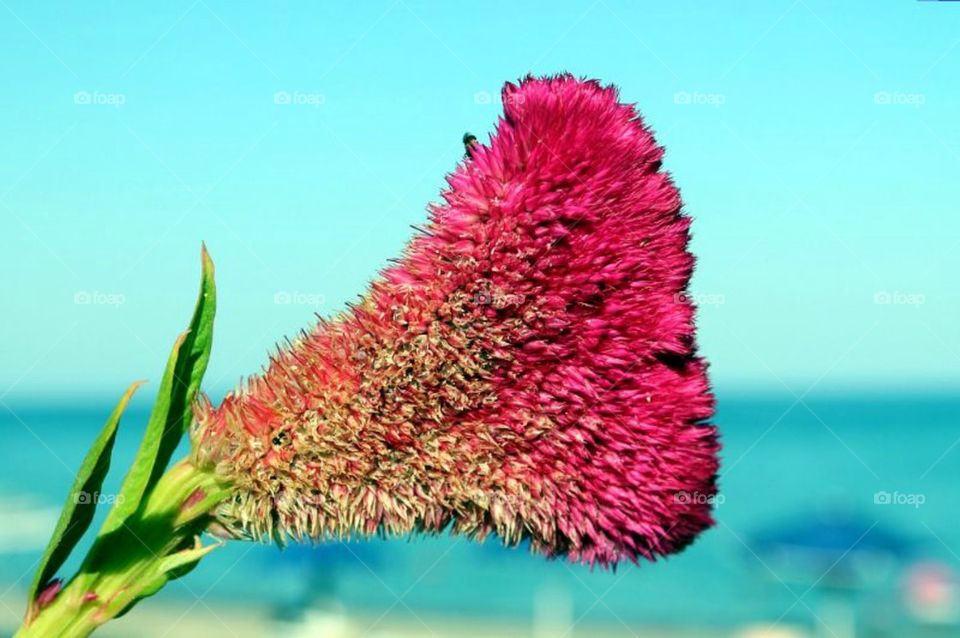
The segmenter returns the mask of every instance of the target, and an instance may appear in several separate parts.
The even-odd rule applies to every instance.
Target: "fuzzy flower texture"
[[[719,446],[715,428],[705,422],[714,411],[704,361],[695,355],[694,310],[685,292],[695,260],[687,250],[690,220],[682,214],[678,190],[660,167],[663,152],[632,106],[619,103],[616,89],[565,75],[506,84],[503,93],[504,113],[488,145],[476,144],[455,171],[425,227],[350,310],[301,334],[273,357],[267,369],[215,407],[202,402],[193,434],[195,461],[212,464],[234,484],[235,495],[217,510],[218,523],[233,537],[284,541],[451,530],[480,539],[493,532],[510,546],[527,540],[536,552],[604,566],[677,552],[710,524]]]

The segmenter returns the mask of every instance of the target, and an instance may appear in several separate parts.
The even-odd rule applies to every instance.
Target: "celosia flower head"
[[[710,524],[718,451],[715,428],[705,423],[713,408],[703,361],[695,355],[693,308],[685,293],[694,262],[687,250],[689,219],[682,214],[678,191],[660,167],[663,152],[632,106],[619,103],[615,88],[566,76],[527,79],[503,89],[504,113],[487,145],[477,144],[449,178],[442,204],[431,207],[429,223],[346,313],[317,325],[275,354],[267,369],[217,406],[199,405],[194,436],[197,460],[213,463],[233,483],[235,496],[217,511],[220,524],[237,537],[311,539],[445,530],[480,538],[493,532],[509,545],[528,540],[536,552],[602,565],[677,552]]]

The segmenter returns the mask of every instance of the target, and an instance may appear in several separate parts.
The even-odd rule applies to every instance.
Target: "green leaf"
[[[143,382],[131,384],[123,395],[88,452],[80,468],[49,543],[40,562],[28,594],[29,605],[28,618],[36,612],[35,601],[38,591],[54,577],[90,524],[94,515],[102,483],[109,469],[111,455],[120,419],[132,395]]]
[[[168,575],[161,573],[150,577],[146,577],[140,588],[139,592],[131,599],[118,611],[113,616],[113,618],[119,618],[123,616],[127,613],[142,599],[156,594],[169,580]]]
[[[212,551],[222,546],[222,542],[204,546],[197,541],[193,547],[181,550],[160,560],[151,573],[144,576],[138,584],[133,596],[114,617],[119,618],[132,609],[140,600],[154,595],[170,581],[175,580],[185,575],[194,569],[201,559]]]
[[[160,562],[159,569],[162,573],[169,573],[175,578],[185,573],[191,569],[205,556],[222,545],[222,542],[204,546],[198,543],[194,547],[182,550],[166,557]]]
[[[168,360],[155,403],[148,422],[146,431],[134,461],[123,483],[118,500],[105,521],[99,536],[105,536],[122,527],[127,518],[137,510],[142,500],[162,475],[192,418],[192,407],[210,356],[216,300],[213,264],[204,246],[202,252],[202,274],[200,291],[193,317],[188,330],[178,337]]]
[[[216,295],[213,263],[204,244],[201,253],[202,270],[201,285],[195,311],[186,335],[180,348],[174,373],[174,385],[165,426],[149,483],[148,489],[155,485],[165,470],[184,433],[190,425],[193,415],[193,406],[211,354],[214,318],[216,307]]]

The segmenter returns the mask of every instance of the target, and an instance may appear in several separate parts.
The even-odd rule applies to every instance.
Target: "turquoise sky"
[[[569,71],[618,84],[625,100],[635,101],[667,149],[665,166],[675,175],[694,223],[701,346],[721,392],[765,390],[799,397],[808,392],[956,390],[960,372],[958,268],[960,261],[960,4],[910,1],[850,2],[808,0],[725,3],[592,1],[535,3],[495,2],[234,3],[211,0],[157,3],[93,2],[2,2],[0,6],[0,248],[3,330],[0,339],[0,402],[115,398],[132,378],[158,378],[170,344],[187,320],[196,292],[199,244],[205,239],[218,266],[220,308],[207,387],[216,395],[260,367],[275,342],[349,301],[402,245],[462,153],[459,137],[468,129],[485,139],[499,112],[498,87],[524,74]]]

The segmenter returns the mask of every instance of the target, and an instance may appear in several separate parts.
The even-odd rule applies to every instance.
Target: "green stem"
[[[15,638],[58,636],[62,638],[81,638],[89,635],[100,625],[124,613],[140,599],[155,593],[167,582],[189,572],[199,559],[218,545],[200,546],[199,537],[210,521],[210,512],[227,494],[226,486],[208,469],[198,468],[187,459],[172,467],[160,480],[139,508],[120,529],[97,538],[78,573],[50,603],[45,606],[15,634]]]

